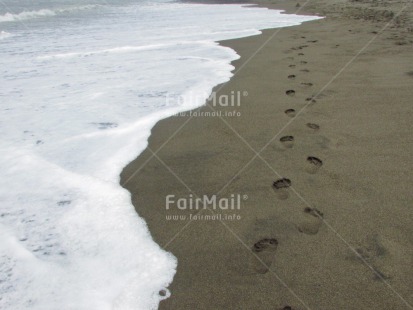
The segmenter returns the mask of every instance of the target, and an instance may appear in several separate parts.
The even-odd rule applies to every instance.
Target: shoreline
[[[215,88],[219,95],[227,95],[234,91],[248,92],[236,110],[242,114],[236,117],[173,117],[159,121],[152,131],[148,148],[122,171],[121,182],[140,169],[125,187],[132,193],[132,201],[139,215],[146,221],[155,242],[178,258],[178,269],[170,288],[172,296],[161,302],[160,309],[282,309],[289,306],[293,309],[374,309],[409,308],[413,301],[409,288],[413,286],[412,260],[413,242],[411,208],[407,203],[413,200],[408,184],[413,181],[409,172],[413,167],[411,156],[413,145],[410,129],[413,113],[410,103],[413,66],[409,60],[412,33],[399,34],[400,29],[389,28],[380,33],[387,19],[392,17],[387,13],[373,14],[369,2],[343,4],[343,11],[338,1],[328,5],[318,1],[299,13],[307,14],[318,12],[328,18],[292,27],[264,30],[261,35],[219,42],[237,52],[242,58],[232,63],[236,68],[230,81]],[[175,207],[165,210],[165,196],[186,197],[191,194],[212,196],[218,192],[221,199],[236,194],[247,196],[236,213],[241,219],[234,221],[166,221],[166,215],[190,216],[196,212]],[[282,2],[277,4],[259,3],[291,13],[296,10],[295,3]],[[358,20],[346,17],[346,12],[354,12],[357,5],[365,6]],[[273,183],[283,178],[290,180],[291,186],[279,186]],[[373,42],[351,63],[347,63],[374,37]],[[213,109],[226,113],[235,107],[219,107]],[[207,105],[193,111],[213,112]],[[234,210],[219,210],[222,215],[230,215]],[[210,209],[201,211],[203,215],[209,215]],[[257,48],[267,42],[256,56]],[[258,157],[255,153],[265,147]]]

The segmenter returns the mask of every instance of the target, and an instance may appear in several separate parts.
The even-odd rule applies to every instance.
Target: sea
[[[0,0],[0,309],[88,309],[157,309],[160,301],[171,296],[168,287],[173,280],[179,261],[153,241],[145,222],[132,206],[130,194],[119,183],[121,170],[146,148],[152,127],[161,119],[201,106],[216,85],[228,81],[234,73],[231,62],[239,58],[235,50],[219,45],[216,41],[258,35],[264,29],[293,26],[319,17],[287,15],[278,11],[238,4],[201,4],[162,0]]]

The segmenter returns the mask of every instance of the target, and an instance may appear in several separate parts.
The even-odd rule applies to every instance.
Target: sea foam
[[[92,9],[96,7],[96,5],[83,5],[79,6],[57,9],[44,9],[29,11],[23,11],[19,13],[15,13],[7,12],[0,16],[0,23],[5,22],[11,22],[22,21],[39,18],[54,16],[60,14],[76,11]]]
[[[0,40],[12,37],[12,34],[4,31],[0,31]]]

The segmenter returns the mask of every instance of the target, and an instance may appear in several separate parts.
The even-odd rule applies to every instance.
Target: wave
[[[46,55],[42,56],[38,56],[37,59],[42,60],[61,58],[84,57],[102,54],[119,53],[126,53],[143,51],[152,50],[157,50],[186,45],[198,45],[196,46],[202,45],[207,46],[216,45],[218,44],[206,41],[199,40],[201,41],[184,41],[171,43],[157,44],[153,44],[138,46],[125,46],[99,50],[82,52],[75,52],[55,54]]]
[[[18,14],[7,13],[3,15],[0,16],[0,22],[8,22],[19,21],[36,18],[48,16],[53,16],[57,14],[54,11],[46,9],[41,9],[43,10],[33,11],[25,11]]]
[[[127,46],[100,50],[84,52],[77,52],[57,54],[41,56],[38,57],[38,59],[46,59],[63,58],[82,57],[96,55],[100,54],[115,53],[124,53],[138,51],[154,49],[157,49],[165,46],[169,46],[171,45],[161,44],[153,44],[155,45],[139,46]]]
[[[12,34],[4,31],[0,31],[0,40],[2,40],[10,37],[13,36]]]
[[[85,6],[80,6],[69,8],[57,9],[53,10],[47,9],[43,9],[35,11],[24,11],[20,13],[15,14],[9,12],[3,15],[0,15],[0,22],[13,22],[33,19],[47,17],[56,16],[56,15],[74,11],[84,10],[91,9],[97,7],[97,5],[83,5]]]

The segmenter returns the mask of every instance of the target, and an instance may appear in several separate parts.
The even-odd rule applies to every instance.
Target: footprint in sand
[[[297,50],[301,50],[309,46],[307,45],[299,45],[301,46],[291,48],[291,50],[295,50],[293,51]]]
[[[288,66],[291,68],[295,68],[297,66],[293,64],[292,64]]]
[[[315,43],[319,41],[317,40],[310,40],[306,42],[312,43]]]
[[[308,158],[307,156],[307,162],[308,164],[306,168],[306,171],[311,174],[315,174],[321,167],[323,165],[323,161],[322,160],[318,158],[313,156],[309,156]]]
[[[286,111],[285,109],[285,114],[290,117],[292,118],[296,116],[296,110],[294,109],[287,109]]]
[[[279,310],[295,310],[290,306],[284,306],[284,307]]]
[[[316,103],[317,101],[313,98],[315,97],[309,97],[305,99],[306,101],[312,103]]]
[[[254,268],[257,273],[264,274],[268,272],[270,267],[278,245],[278,240],[274,238],[264,238],[255,243],[252,248],[253,253],[256,255],[254,262]]]
[[[318,131],[320,128],[321,127],[317,124],[313,123],[307,123],[306,126],[314,131]]]
[[[286,95],[290,96],[294,96],[295,94],[295,90],[287,90],[286,93]]]
[[[296,77],[295,75],[290,75],[289,74],[288,79],[294,80]]]
[[[323,213],[318,210],[315,208],[306,207],[304,210],[304,218],[303,220],[297,227],[300,232],[309,235],[314,235],[318,233],[321,226],[323,222]]]
[[[304,56],[304,53],[298,53],[298,56]]]
[[[300,61],[300,64],[307,64],[309,62],[305,61]]]
[[[302,69],[299,71],[307,73],[311,71],[307,69]]]
[[[347,258],[358,262],[363,263],[368,262],[373,272],[373,279],[378,281],[387,280],[391,278],[392,271],[391,266],[392,264],[388,260],[391,256],[389,250],[386,246],[386,239],[385,239],[379,235],[375,234],[367,237],[363,244],[355,248],[356,253],[351,252]]]
[[[302,82],[301,85],[304,86],[309,87],[313,86],[313,83],[306,82]]]
[[[281,137],[279,141],[280,141],[285,148],[292,148],[294,144],[294,137],[292,136],[284,136],[282,137]]]
[[[302,45],[300,46],[291,48],[291,50],[301,50],[309,46],[307,45]]]
[[[279,179],[273,182],[273,188],[276,194],[278,199],[283,200],[287,199],[289,196],[289,186],[290,188],[292,183],[290,179],[286,178],[281,178],[283,179]]]

